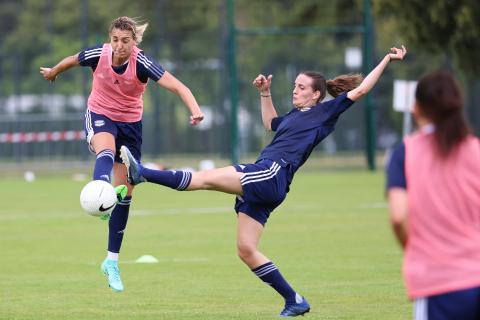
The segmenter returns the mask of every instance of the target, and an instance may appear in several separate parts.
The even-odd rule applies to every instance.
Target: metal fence
[[[144,134],[143,154],[152,159],[171,154],[211,156],[230,159],[232,145],[232,112],[228,87],[232,80],[228,67],[228,45],[225,1],[217,0],[219,17],[214,26],[197,33],[193,30],[178,30],[171,36],[161,33],[161,21],[169,12],[150,12],[146,18],[151,21],[152,35],[146,37],[141,46],[149,56],[155,59],[190,88],[201,105],[206,116],[205,122],[196,128],[189,127],[187,110],[179,98],[151,83],[145,93]],[[56,37],[50,21],[56,16],[50,15],[45,34],[51,39],[49,61],[38,61],[34,52],[24,52],[16,48],[14,52],[0,52],[0,161],[19,163],[24,161],[79,160],[91,159],[83,137],[83,123],[86,98],[89,90],[90,73],[86,68],[67,71],[52,85],[43,80],[37,69],[41,65],[51,65],[65,56],[54,50]],[[273,74],[272,95],[279,113],[290,110],[292,85],[296,75],[303,70],[320,70],[329,78],[344,73],[361,71],[361,66],[350,67],[344,62],[350,49],[362,47],[362,32],[339,32],[294,34],[290,33],[260,34],[239,33],[236,40],[238,109],[236,110],[238,139],[234,141],[238,148],[240,161],[256,154],[272,137],[262,129],[258,95],[250,83],[258,73]],[[380,151],[386,150],[401,138],[403,116],[392,110],[393,80],[398,77],[414,79],[424,71],[415,66],[415,54],[411,59],[398,67],[388,68],[373,93],[376,135],[375,148]],[[335,132],[314,152],[333,155],[343,151],[362,156],[366,146],[365,102],[360,102],[342,116]],[[84,27],[79,27],[77,40],[72,41],[70,55],[86,47],[105,41],[106,30],[87,32]],[[473,85],[467,95],[468,114],[478,133],[480,126],[480,116],[478,110],[478,85]],[[191,49],[182,47],[184,39],[192,47],[204,48],[203,56],[190,57],[188,53]],[[47,1],[51,10],[62,6],[62,1]],[[8,33],[1,33],[0,44],[4,48]],[[383,54],[373,51],[372,58],[375,64]],[[91,10],[85,20],[98,18]],[[237,8],[249,3],[238,1]],[[399,67],[408,71],[399,73]]]

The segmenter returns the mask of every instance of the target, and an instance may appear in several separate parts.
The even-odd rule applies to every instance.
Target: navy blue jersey
[[[391,155],[387,165],[386,170],[387,181],[386,186],[387,190],[393,187],[397,187],[406,189],[407,187],[405,172],[405,144],[402,142],[395,147]]]
[[[162,77],[165,71],[163,67],[158,64],[147,56],[141,50],[137,58],[137,63],[136,70],[138,79],[145,84],[149,78],[156,82]],[[97,45],[84,50],[79,53],[78,60],[81,66],[86,66],[91,67],[94,72],[99,61],[102,50],[103,45]],[[116,73],[121,74],[127,69],[128,63],[120,66],[111,66]]]
[[[283,116],[272,119],[271,127],[276,133],[271,143],[263,149],[258,159],[271,159],[283,166],[290,164],[294,173],[307,160],[313,149],[321,141],[334,131],[336,122],[341,114],[355,102],[347,98],[347,93],[343,93],[334,99],[324,102],[319,103],[313,107],[301,110],[296,107]]]

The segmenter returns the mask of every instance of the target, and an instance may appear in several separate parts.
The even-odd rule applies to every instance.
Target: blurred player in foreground
[[[281,316],[298,316],[310,311],[310,306],[306,299],[295,291],[282,276],[275,264],[258,250],[258,244],[270,213],[283,202],[295,173],[307,159],[315,146],[332,132],[340,115],[359,99],[371,90],[390,61],[403,59],[407,50],[403,47],[392,49],[362,82],[362,75],[341,75],[332,80],[326,80],[320,73],[311,71],[299,73],[295,81],[293,91],[293,110],[282,116],[278,116],[272,101],[270,90],[272,76],[259,75],[253,82],[254,87],[259,91],[263,124],[266,129],[276,131],[273,141],[263,149],[255,164],[240,164],[223,168],[197,172],[156,170],[147,169],[138,163],[126,147],[121,147],[121,157],[127,168],[129,182],[134,185],[145,181],[160,184],[178,190],[213,190],[237,195],[235,209],[238,215],[237,240],[237,248],[239,257],[260,279],[274,288],[286,300]],[[334,99],[324,102],[327,91]]]
[[[93,68],[93,83],[85,118],[85,130],[90,149],[97,155],[92,180],[104,180],[110,183],[110,174],[113,168],[114,185],[128,185],[128,193],[114,208],[109,221],[109,235],[107,256],[100,269],[107,275],[109,286],[116,292],[123,291],[124,287],[120,277],[118,265],[118,257],[129,214],[133,186],[127,183],[125,166],[121,164],[119,153],[120,145],[127,145],[131,150],[136,160],[140,161],[141,155],[143,102],[142,97],[147,85],[148,79],[155,81],[162,87],[178,95],[191,112],[190,122],[193,126],[203,120],[203,115],[191,91],[181,82],[148,57],[137,45],[141,42],[147,24],[140,24],[128,17],[119,17],[112,22],[109,29],[110,42],[87,49],[65,58],[52,68],[39,68],[45,79],[53,82],[59,74],[69,69],[80,65]]]
[[[387,184],[391,223],[395,234],[404,251],[404,261],[403,270],[408,296],[414,300],[414,319],[419,320],[456,319],[469,320],[480,319],[480,144],[479,139],[471,135],[463,115],[463,101],[460,89],[453,77],[446,72],[438,71],[428,74],[419,80],[415,95],[416,99],[413,113],[419,128],[417,132],[407,137],[394,151],[387,167]]]

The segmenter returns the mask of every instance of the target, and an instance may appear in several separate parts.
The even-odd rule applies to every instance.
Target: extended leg
[[[146,181],[166,186],[180,191],[185,190],[191,191],[196,190],[212,190],[239,195],[243,195],[242,187],[240,183],[240,179],[243,173],[238,172],[231,166],[223,168],[194,172],[174,170],[154,170],[145,168],[138,163],[128,149],[124,145],[121,148],[121,158],[127,169],[128,179],[131,184],[135,185]]]

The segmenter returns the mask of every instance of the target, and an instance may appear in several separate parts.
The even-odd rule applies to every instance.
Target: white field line
[[[160,263],[164,262],[185,263],[199,263],[208,262],[209,260],[210,259],[200,257],[182,258],[175,258],[171,257],[173,258],[157,258],[159,264]],[[158,262],[152,263],[140,263],[135,260],[126,260],[124,261],[120,260],[119,263],[122,264],[154,264]]]
[[[181,208],[147,209],[134,209],[135,207],[130,211],[130,216],[174,215],[202,215],[231,214],[233,211],[233,205],[228,207],[210,207],[188,208]],[[62,220],[81,219],[98,219],[100,218],[90,217],[79,209],[78,210],[65,212],[46,212],[24,213],[5,213],[0,211],[0,221],[12,221],[33,219],[34,220],[49,220],[58,219]],[[323,211],[322,204],[308,203],[292,205],[283,205],[276,209],[277,212],[289,212],[298,210],[309,211]],[[376,203],[367,203],[359,204],[356,208],[363,209],[382,209],[387,208],[387,202],[378,202]]]
[[[376,202],[374,203],[364,203],[359,205],[358,207],[361,209],[383,209],[388,207],[388,203],[386,202]]]
[[[121,265],[124,264],[137,264],[148,265],[160,263],[202,263],[209,262],[209,258],[199,257],[190,257],[181,258],[169,257],[165,257],[163,258],[155,258],[159,261],[158,262],[152,263],[139,263],[135,261],[137,260],[122,260],[120,259],[118,263]],[[101,265],[102,261],[92,261],[87,264],[93,266]]]

